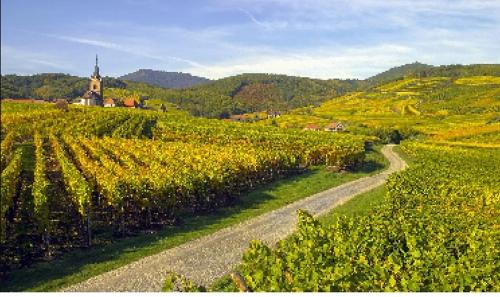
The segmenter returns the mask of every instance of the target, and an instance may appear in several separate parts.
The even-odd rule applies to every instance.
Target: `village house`
[[[123,100],[123,106],[127,108],[136,108],[137,106],[136,102],[134,98],[127,98]]]
[[[106,98],[104,101],[104,107],[115,107],[116,105],[115,99],[111,98]]]
[[[318,125],[313,123],[310,123],[306,125],[303,129],[305,131],[320,131],[321,129]]]
[[[338,132],[343,131],[345,127],[344,126],[341,122],[332,122],[324,128],[324,131],[331,132]]]

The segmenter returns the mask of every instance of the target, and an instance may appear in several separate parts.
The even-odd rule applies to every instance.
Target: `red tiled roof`
[[[114,104],[115,102],[116,101],[112,98],[107,98],[104,100],[104,104]]]
[[[135,100],[132,98],[128,98],[123,100],[123,105],[126,107],[135,107]]]

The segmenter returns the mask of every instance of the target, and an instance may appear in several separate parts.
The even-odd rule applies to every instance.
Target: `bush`
[[[69,111],[68,104],[66,100],[57,100],[54,106],[55,106],[55,108],[59,110],[66,111],[66,112]]]

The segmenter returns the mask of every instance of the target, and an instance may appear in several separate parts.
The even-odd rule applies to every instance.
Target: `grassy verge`
[[[365,165],[355,172],[339,173],[332,173],[320,167],[314,168],[303,174],[287,178],[259,188],[243,196],[235,205],[221,209],[213,213],[185,218],[182,226],[172,226],[153,234],[145,234],[119,240],[108,244],[87,249],[77,250],[68,253],[59,259],[49,262],[36,264],[29,268],[13,271],[0,285],[2,291],[54,291],[85,280],[89,278],[120,267],[144,257],[149,256],[232,225],[278,208],[316,193],[365,176],[374,174],[387,167],[388,163],[379,152],[378,147],[377,151],[368,152]]]
[[[385,195],[387,191],[384,185],[367,192],[359,195],[355,197],[343,204],[336,207],[329,213],[319,218],[320,222],[326,225],[330,224],[337,218],[341,216],[356,217],[369,215],[377,206],[381,205],[384,199]]]

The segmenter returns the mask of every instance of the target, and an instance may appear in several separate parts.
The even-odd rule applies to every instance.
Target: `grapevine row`
[[[32,188],[32,192],[34,204],[34,214],[41,224],[40,223],[41,230],[47,230],[49,223],[49,217],[48,194],[48,188],[50,184],[47,178],[46,173],[46,154],[44,146],[44,138],[38,133],[34,134],[35,154],[35,159],[34,180]]]
[[[77,168],[68,158],[60,142],[52,133],[49,137],[50,144],[61,168],[64,180],[67,190],[70,194],[73,201],[77,207],[79,213],[84,219],[89,214],[89,210],[91,206],[91,188],[84,177]]]
[[[0,217],[0,242],[5,241],[7,223],[6,216],[7,211],[13,206],[13,203],[18,191],[18,186],[19,186],[22,167],[22,149],[17,149],[13,154],[12,158],[5,169],[1,173]]]
[[[9,161],[10,156],[11,158],[13,146],[16,138],[16,137],[14,132],[10,132],[5,135],[5,138],[1,141],[0,154],[1,161],[0,166],[0,173],[6,165]]]

